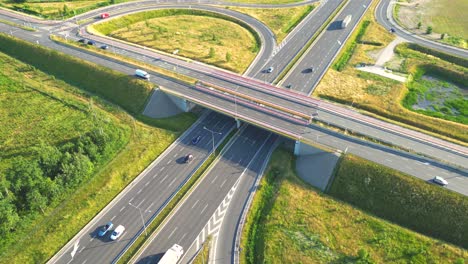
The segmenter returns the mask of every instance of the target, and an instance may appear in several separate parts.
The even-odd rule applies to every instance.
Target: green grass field
[[[419,234],[378,218],[320,192],[307,184],[297,177],[294,171],[295,163],[293,155],[285,149],[278,149],[273,155],[264,178],[256,195],[244,229],[242,244],[241,263],[462,263],[468,256],[468,251]]]
[[[301,22],[303,18],[313,11],[317,5],[316,3],[315,5],[311,5],[295,7],[287,8],[274,8],[276,9],[269,8],[265,9],[261,8],[230,7],[228,8],[236,11],[247,14],[257,19],[262,22],[270,28],[276,37],[276,42],[279,43],[286,37],[288,33],[292,31],[297,24]]]
[[[159,10],[133,14],[105,22],[94,26],[97,31],[110,36],[130,42],[171,53],[178,49],[178,55],[196,60],[241,73],[246,70],[254,58],[260,45],[252,32],[235,22],[226,20],[222,16],[207,12],[195,10]]]
[[[0,192],[0,223],[0,263],[43,263],[58,250],[128,184],[135,177],[176,139],[179,134],[194,122],[195,116],[186,114],[163,120],[144,120],[150,123],[158,124],[159,128],[150,126],[137,121],[117,106],[108,103],[112,98],[106,101],[75,86],[70,85],[30,66],[1,53],[0,60],[0,182],[2,188]],[[12,196],[13,191],[5,192],[5,188],[17,188],[8,183],[13,162],[17,163],[20,157],[30,161],[36,161],[46,145],[48,150],[52,148],[66,149],[72,153],[76,142],[94,131],[108,135],[119,135],[108,138],[109,151],[103,152],[104,156],[92,165],[92,173],[77,186],[71,185],[46,202],[36,194],[31,201],[26,195],[26,203],[36,206],[31,208],[18,208],[17,213],[21,218],[20,223],[12,210],[18,203],[14,203],[21,196]],[[75,65],[54,61],[57,57],[52,56],[49,60],[50,64],[59,63],[72,70]],[[50,191],[59,190],[52,179],[43,181],[51,187]],[[31,190],[40,190],[42,195],[45,190],[39,185],[34,185]],[[81,145],[85,152],[91,150],[85,145]],[[179,131],[173,132],[165,129],[165,126]],[[129,89],[139,89],[138,85],[134,86],[129,85]],[[37,50],[36,54],[40,57],[41,51]],[[35,178],[33,182],[38,182],[41,178]],[[115,82],[122,80],[116,77]],[[17,42],[16,47],[22,47]]]

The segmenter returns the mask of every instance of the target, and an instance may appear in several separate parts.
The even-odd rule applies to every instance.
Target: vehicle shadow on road
[[[327,31],[330,31],[342,29],[341,25],[342,23],[342,21],[335,21],[333,22],[328,26]]]
[[[156,254],[148,256],[147,256],[141,259],[137,262],[135,263],[138,264],[154,263],[158,263],[158,262],[162,257],[165,254],[163,253],[158,253],[160,254]]]

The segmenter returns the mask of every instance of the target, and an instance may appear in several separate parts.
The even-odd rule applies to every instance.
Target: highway
[[[451,46],[441,43],[432,41],[416,35],[416,34],[409,32],[401,27],[395,22],[393,18],[393,14],[391,5],[393,1],[391,0],[381,0],[376,9],[375,14],[377,22],[389,30],[393,27],[396,31],[395,34],[411,42],[417,43],[423,46],[438,50],[464,58],[468,58],[468,50],[456,47]]]
[[[330,25],[326,29],[318,39],[313,43],[311,48],[303,55],[301,59],[288,74],[281,83],[282,86],[300,93],[311,95],[314,89],[328,69],[335,57],[339,52],[346,41],[354,30],[355,22],[360,20],[371,4],[372,0],[355,0],[348,3]],[[352,15],[353,23],[344,29],[341,28],[341,21],[348,15]],[[312,68],[313,72],[308,71]]]
[[[51,259],[49,263],[109,263],[114,261],[120,253],[132,243],[140,234],[144,234],[142,218],[147,225],[158,214],[181,187],[192,175],[195,170],[205,161],[212,149],[212,134],[203,128],[205,126],[210,129],[222,133],[221,135],[214,134],[215,146],[219,145],[223,138],[225,138],[234,127],[234,120],[226,116],[221,115],[214,112],[210,112],[202,118],[174,143],[114,200],[103,210],[84,228],[57,254]],[[109,221],[113,221],[115,227],[121,223],[127,229],[117,241],[109,240],[110,232],[102,238],[97,236],[98,229]],[[79,241],[78,251],[72,260],[70,255],[75,241]],[[195,159],[189,163],[183,163],[183,157],[191,153]],[[191,144],[191,139],[201,135],[201,140],[195,145]],[[138,214],[140,208],[142,215]]]
[[[160,230],[152,236],[148,246],[136,257],[133,263],[156,263],[165,251],[175,243],[181,245],[184,249],[188,249],[220,204],[229,191],[240,177],[248,177],[255,178],[264,161],[263,157],[268,153],[270,147],[277,137],[264,130],[251,126],[247,126],[233,141],[231,145],[224,154],[222,154],[215,167],[210,170],[196,188],[190,194],[173,214],[167,220]]]
[[[410,173],[412,175],[419,175],[419,177],[427,178],[434,174],[439,175],[443,175],[447,174],[454,186],[449,186],[449,188],[456,188],[460,187],[458,191],[468,190],[466,183],[466,177],[451,168],[428,159],[424,159],[375,145],[336,133],[332,133],[319,127],[311,126],[307,128],[289,123],[283,119],[276,116],[254,111],[253,107],[239,106],[236,100],[222,100],[218,97],[207,97],[206,93],[200,93],[191,88],[189,95],[197,97],[213,105],[219,105],[231,111],[231,115],[242,114],[246,114],[250,116],[256,116],[256,120],[270,120],[282,128],[290,130],[312,141],[317,140],[319,144],[327,145],[351,152],[370,159]],[[363,124],[347,117],[336,117],[336,115],[323,110],[323,112],[318,112],[318,119],[322,119],[325,121],[342,122],[346,125],[347,123],[358,126],[353,128],[357,131],[366,132],[370,129],[381,133],[380,137],[385,139],[389,134],[387,131],[379,129],[377,125],[372,126],[366,125],[362,126]],[[52,47],[83,58],[93,61],[98,61],[99,64],[109,67],[131,74],[133,70],[131,67],[109,62],[91,55],[55,44],[47,43]],[[271,59],[279,58],[278,54],[289,54],[289,58],[295,52],[287,52],[289,49],[288,45],[284,45],[278,52],[272,51],[271,54],[275,55]],[[177,86],[173,86],[170,80],[167,80],[162,77],[158,77],[156,82],[171,86],[172,89],[187,89]],[[46,42],[46,38],[37,36],[29,37],[32,42],[38,39],[42,42]],[[395,142],[405,145],[415,140],[408,138],[403,143],[399,143],[400,137],[397,136]],[[284,100],[284,96],[279,99],[270,98],[275,101],[281,101],[286,104],[288,100]],[[220,192],[212,199],[218,199],[223,197],[224,193]],[[169,247],[157,249],[155,252],[163,252]],[[421,148],[426,149],[426,144],[418,142]],[[203,224],[206,219],[196,222],[203,227]],[[182,72],[187,70],[179,65],[178,69]],[[244,151],[248,151],[252,147],[244,146]],[[265,99],[265,93],[263,92],[258,95]],[[218,80],[212,79],[219,83],[224,78],[218,78]],[[181,229],[173,233],[186,231]],[[272,74],[268,77],[274,78],[275,74]],[[138,58],[147,58],[140,55]],[[174,64],[168,64],[169,66],[174,67]],[[185,93],[189,90],[180,90]],[[194,229],[193,233],[200,232]],[[463,158],[460,162],[466,162]],[[206,213],[208,218],[211,214]],[[234,86],[234,89],[241,89]],[[267,55],[269,51],[265,49]],[[250,72],[254,72],[254,67]],[[100,252],[96,253],[99,257]],[[227,189],[228,183],[225,184]],[[293,44],[297,42],[289,42]],[[15,35],[20,33],[15,32]]]

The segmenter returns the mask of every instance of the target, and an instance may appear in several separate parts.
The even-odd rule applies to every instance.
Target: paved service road
[[[396,29],[395,34],[411,42],[417,43],[422,45],[433,49],[438,50],[464,58],[468,58],[468,50],[456,47],[451,46],[433,41],[420,37],[413,33],[407,31],[399,26],[393,19],[393,15],[392,9],[390,5],[395,1],[393,0],[381,0],[376,9],[375,14],[376,19],[378,23],[382,25],[389,30],[392,28]]]
[[[234,120],[226,116],[211,112],[199,121],[167,150],[119,196],[114,200],[75,237],[69,247],[66,247],[49,262],[54,263],[110,263],[143,231],[142,216],[147,224],[156,216],[169,200],[190,177],[193,173],[204,161],[212,149],[212,134],[204,129],[204,126],[215,131],[219,131],[223,135],[215,135],[215,145],[218,145],[234,126]],[[112,221],[115,227],[120,224],[125,226],[126,230],[116,242],[109,239],[111,231],[102,238],[96,236],[98,231],[107,221]],[[79,239],[79,246],[78,251],[72,260],[70,254],[74,245],[72,244]],[[191,153],[195,158],[189,163],[183,163],[183,157]],[[191,140],[199,135],[202,139],[195,145],[191,144]],[[132,206],[140,208],[142,213],[141,217],[138,209]]]
[[[247,126],[233,141],[231,146],[227,150],[220,158],[215,167],[211,169],[199,184],[177,209],[174,213],[155,235],[151,239],[152,242],[137,257],[136,263],[157,263],[166,250],[176,243],[180,245],[185,249],[188,249],[235,183],[241,177],[255,177],[263,163],[263,158],[268,152],[276,137],[272,135],[268,132],[253,126]]]

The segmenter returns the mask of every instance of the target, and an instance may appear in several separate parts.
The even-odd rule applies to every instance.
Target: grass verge
[[[94,25],[92,28],[102,34],[140,45],[172,53],[177,50],[178,55],[200,61],[240,73],[246,70],[260,48],[261,42],[260,37],[256,31],[247,24],[232,17],[223,14],[194,9],[164,9],[127,15]]]
[[[31,96],[22,99],[27,93],[21,93],[22,97],[16,96],[11,99],[6,98],[9,105],[19,100],[28,102],[26,106],[21,107],[21,114],[16,118],[26,118],[27,123],[19,124],[11,119],[7,121],[3,120],[1,126],[5,128],[18,125],[25,130],[18,134],[23,129],[16,129],[14,140],[6,134],[9,143],[14,144],[9,148],[17,152],[8,152],[13,157],[30,153],[32,149],[43,141],[55,145],[62,145],[84,133],[92,124],[96,118],[105,120],[106,126],[113,123],[123,126],[127,132],[127,139],[123,148],[96,167],[96,171],[90,179],[82,183],[77,189],[67,193],[60,202],[45,208],[41,208],[42,214],[38,213],[32,218],[23,218],[21,227],[16,229],[12,237],[2,236],[1,245],[0,263],[43,263],[55,253],[146,167],[177,138],[178,134],[164,129],[151,127],[136,121],[130,116],[118,108],[97,97],[65,83],[37,70],[31,66],[22,64],[11,58],[7,63],[0,65],[3,73],[19,79],[15,84],[25,88],[36,88],[30,91]],[[74,112],[82,108],[86,109],[93,108],[94,118],[87,117],[81,121]],[[39,104],[32,114],[27,108]],[[17,71],[7,70],[14,65],[19,67]],[[24,151],[19,153],[16,151],[19,144]],[[8,84],[2,88],[13,89],[12,84]],[[5,169],[4,162],[8,160],[2,159],[1,170]],[[37,119],[29,115],[44,115]],[[26,129],[28,125],[33,126],[32,130]],[[1,97],[7,96],[9,93],[2,93]],[[43,111],[53,111],[48,114]],[[186,120],[185,125],[191,122]]]
[[[140,235],[126,252],[122,256],[118,261],[118,263],[129,263],[134,255],[142,248],[147,241],[147,238],[151,236],[158,229],[161,224],[165,220],[184,197],[192,188],[198,182],[202,180],[204,174],[213,162],[224,147],[234,135],[237,130],[233,130],[216,149],[215,154],[211,154],[201,166],[197,170],[170,201],[164,208],[154,219],[147,227],[147,230],[150,235],[147,237]]]
[[[28,42],[0,34],[0,51],[10,55],[58,78],[66,81],[71,84],[101,96],[105,99],[110,101],[122,107],[131,113],[136,114],[141,112],[152,89],[152,85],[148,82],[142,81],[107,68],[102,67],[44,47],[32,44]],[[23,52],[16,52],[20,49]]]
[[[256,8],[234,7],[227,7],[225,8],[244,13],[257,19],[262,22],[270,28],[276,37],[276,42],[279,43],[308,15],[315,9],[318,4],[309,5],[296,7],[286,8]]]
[[[212,238],[213,237],[209,236],[208,237],[202,245],[202,246],[198,254],[195,258],[192,263],[195,264],[208,264],[210,260],[209,257],[209,253],[211,248],[211,244]]]
[[[240,263],[424,263],[462,263],[468,254],[465,250],[416,233],[368,214],[318,191],[298,178],[294,171],[295,164],[294,157],[290,151],[280,147],[274,152],[266,173],[257,192],[244,228]]]
[[[341,163],[329,192],[329,194],[352,204],[362,209],[378,216],[429,236],[444,240],[464,248],[468,248],[468,237],[464,236],[468,231],[468,198],[462,195],[431,184],[426,183],[416,178],[404,174],[392,169],[349,155]]]

